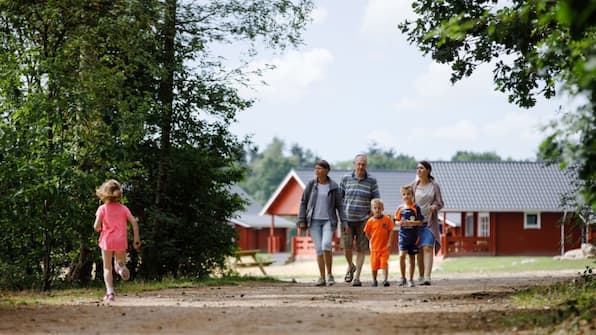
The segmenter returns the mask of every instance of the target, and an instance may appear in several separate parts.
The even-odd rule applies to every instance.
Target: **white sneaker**
[[[334,285],[335,283],[335,281],[333,275],[329,275],[327,281],[327,285],[330,286]]]
[[[113,302],[115,299],[115,294],[113,293],[108,293],[110,294],[106,294],[103,299],[104,302],[107,303]]]
[[[325,278],[324,280],[321,276],[317,281],[315,285],[315,286],[319,287],[322,286],[326,286]]]
[[[116,268],[116,271],[121,277],[124,281],[127,281],[130,277],[130,273],[125,264],[126,263],[116,263],[115,270]]]

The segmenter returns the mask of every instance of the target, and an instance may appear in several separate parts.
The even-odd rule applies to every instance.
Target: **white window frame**
[[[541,229],[541,217],[540,212],[528,212],[524,213],[524,229]],[[528,216],[530,216],[531,215],[536,216],[536,224],[534,225],[530,225],[528,222]]]
[[[479,212],[478,215],[477,229],[477,233],[478,237],[489,237],[490,235],[490,213],[486,212]]]
[[[473,237],[475,236],[474,227],[475,226],[474,219],[474,212],[467,212],[465,218],[465,233],[464,231],[465,237]],[[467,219],[471,217],[471,219],[469,220]],[[469,234],[470,232],[470,228],[471,230],[471,234]]]

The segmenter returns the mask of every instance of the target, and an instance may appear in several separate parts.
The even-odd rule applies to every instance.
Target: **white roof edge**
[[[245,228],[249,228],[251,227],[250,225],[243,222],[239,220],[235,219],[229,219],[231,220],[227,220],[230,222],[237,225],[241,226]]]
[[[462,209],[455,208],[453,209],[451,208],[447,209],[443,208],[439,213],[440,216],[444,212],[448,213],[465,212],[496,212],[500,213],[521,212],[528,212],[532,213],[534,212],[555,213],[569,211],[571,210],[562,208],[560,209],[521,209],[517,208],[507,209]]]
[[[282,182],[281,182],[276,190],[270,197],[259,213],[259,215],[263,216],[266,215],[266,212],[281,191],[293,176],[304,189],[305,185],[303,182],[299,177],[295,171],[293,167],[288,173]]]

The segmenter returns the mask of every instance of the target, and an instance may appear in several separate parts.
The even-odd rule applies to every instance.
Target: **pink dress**
[[[116,202],[111,202],[102,205],[97,209],[96,216],[100,218],[102,223],[102,228],[99,239],[99,245],[101,249],[113,251],[122,251],[126,250],[128,245],[127,238],[127,218],[131,213],[129,209],[123,204]]]

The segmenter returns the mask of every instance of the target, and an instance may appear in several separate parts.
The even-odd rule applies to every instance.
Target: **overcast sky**
[[[407,18],[413,18],[409,0],[315,0],[316,8],[313,14],[314,20],[305,34],[305,45],[296,50],[289,50],[281,55],[265,57],[258,60],[256,65],[273,64],[278,68],[265,74],[264,79],[270,85],[257,87],[257,91],[243,91],[248,96],[258,99],[251,109],[241,113],[231,131],[240,136],[249,135],[262,152],[275,136],[284,140],[288,147],[294,142],[331,162],[350,160],[355,154],[365,151],[373,141],[384,149],[392,149],[399,154],[411,155],[418,160],[449,160],[459,150],[478,152],[495,152],[503,158],[534,159],[540,142],[544,136],[540,126],[553,119],[559,101],[540,100],[535,108],[529,110],[521,109],[507,102],[507,95],[493,90],[492,67],[483,66],[472,76],[452,86],[449,80],[450,70],[448,66],[437,64],[407,43],[406,38],[397,28],[397,24]]]

